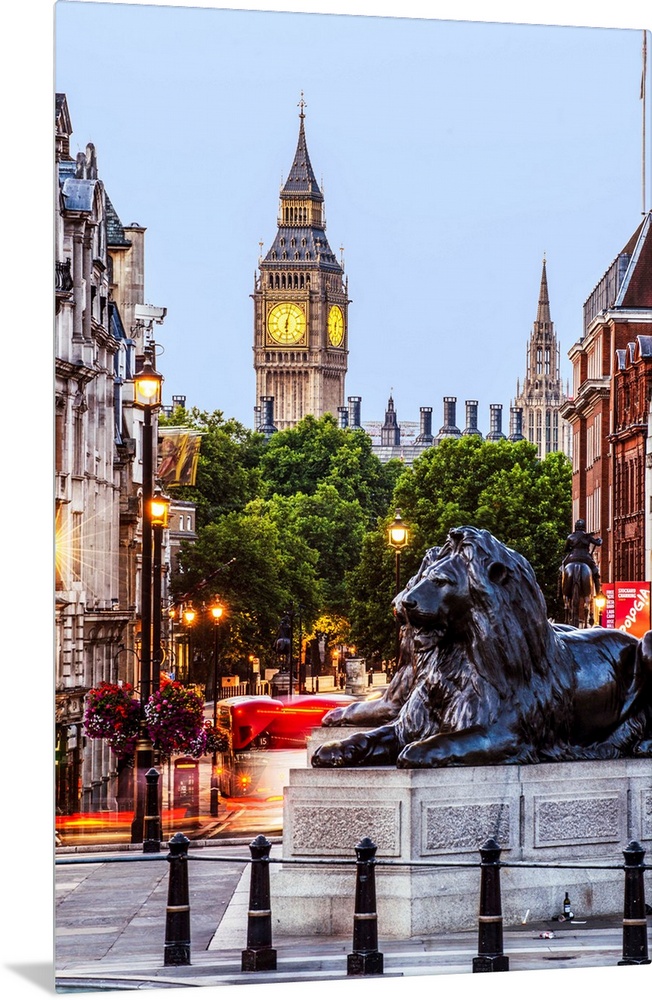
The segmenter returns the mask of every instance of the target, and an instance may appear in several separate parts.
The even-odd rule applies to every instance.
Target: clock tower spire
[[[305,131],[305,103],[302,92],[299,104],[299,136],[292,165],[280,192],[280,202],[276,236],[264,257],[260,257],[254,292],[254,367],[256,374],[256,406],[262,397],[274,397],[274,424],[280,430],[291,427],[308,414],[319,417],[328,411],[337,417],[338,408],[344,405],[348,349],[348,286],[343,267],[332,252],[327,239],[323,195],[315,176],[308,152]]]

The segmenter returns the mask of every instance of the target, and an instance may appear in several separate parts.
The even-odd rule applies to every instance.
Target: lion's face
[[[468,571],[464,558],[457,552],[438,559],[423,575],[418,583],[402,595],[400,612],[415,629],[415,646],[418,650],[432,645],[447,634],[458,632],[462,627],[469,614],[471,604]]]

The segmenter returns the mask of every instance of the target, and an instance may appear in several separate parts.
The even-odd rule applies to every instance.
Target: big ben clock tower
[[[261,399],[273,397],[273,423],[279,431],[291,427],[308,414],[319,417],[328,412],[336,416],[339,407],[344,405],[348,349],[348,287],[343,268],[334,255],[326,237],[322,194],[313,171],[306,146],[303,95],[300,104],[298,144],[291,169],[281,191],[277,234],[265,257],[260,258],[254,293],[254,366],[256,374],[256,404],[260,405]]]

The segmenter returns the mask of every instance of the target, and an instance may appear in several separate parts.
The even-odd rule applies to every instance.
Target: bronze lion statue
[[[548,622],[545,602],[529,562],[484,530],[464,526],[451,530],[444,545],[397,599],[397,613],[410,625],[415,652],[410,690],[391,722],[341,740],[322,744],[312,755],[313,767],[395,765],[406,768],[602,759],[652,754],[652,631],[640,640],[618,630],[559,628]]]

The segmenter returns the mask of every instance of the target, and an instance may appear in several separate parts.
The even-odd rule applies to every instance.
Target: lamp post
[[[142,545],[141,574],[141,632],[142,636],[140,688],[141,719],[139,736],[135,753],[135,807],[131,830],[131,843],[144,843],[144,830],[146,787],[145,773],[154,765],[153,747],[146,728],[144,710],[151,693],[152,673],[152,513],[153,479],[153,435],[152,414],[161,404],[162,375],[154,370],[148,358],[134,378],[134,404],[143,409],[142,440]],[[148,844],[155,843],[155,838],[148,835]],[[158,826],[160,839],[161,826],[159,814]]]
[[[221,601],[217,596],[210,609],[214,625],[214,663],[212,699],[213,703],[213,734],[217,727],[217,707],[219,648],[219,627],[224,611]],[[218,816],[219,785],[218,779],[217,752],[214,748],[212,753],[211,764],[210,809],[210,814],[213,818]]]
[[[196,619],[197,613],[191,602],[183,608],[182,615],[183,622],[186,629],[186,641],[185,652],[186,660],[185,683],[191,683],[191,669],[193,666],[193,647],[191,635],[191,631]]]
[[[161,631],[162,619],[161,595],[162,589],[162,541],[164,529],[168,527],[168,518],[171,501],[158,486],[154,491],[150,505],[153,540],[153,573],[152,596],[153,619],[152,624],[152,686],[154,691],[159,690],[162,656]]]
[[[174,624],[177,614],[176,606],[172,605],[167,609],[168,621],[167,639],[168,657],[172,671],[168,671],[174,679],[179,679],[177,676],[177,659],[175,647]]]
[[[409,539],[409,534],[408,529],[402,518],[400,509],[397,509],[393,520],[388,527],[388,540],[389,544],[395,551],[395,596],[401,591],[400,573],[400,559],[401,551],[407,546]],[[397,620],[396,627],[396,666],[398,666],[400,651],[400,624]]]
[[[607,601],[606,596],[602,593],[595,596],[594,601],[595,606],[598,612],[598,623],[601,628],[603,625],[603,614]]]

